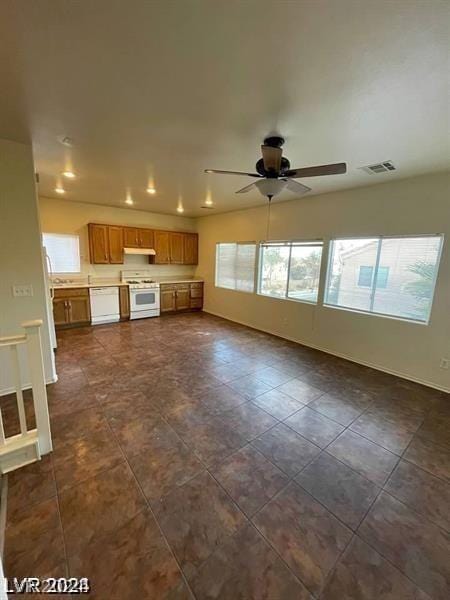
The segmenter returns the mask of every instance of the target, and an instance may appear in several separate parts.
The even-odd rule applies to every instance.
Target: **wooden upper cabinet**
[[[184,236],[184,264],[189,265],[194,265],[198,264],[198,234],[194,233],[185,233]]]
[[[106,225],[89,224],[89,234],[90,256],[91,263],[100,264],[109,264],[108,243],[108,226]]]
[[[139,243],[139,247],[144,248],[148,248],[153,249],[154,247],[154,234],[153,230],[149,229],[139,229],[138,231]]]
[[[139,232],[138,228],[130,227],[123,227],[124,243],[124,247],[130,248],[139,247],[139,237],[138,232]]]
[[[175,232],[170,232],[169,238],[170,256],[170,262],[173,264],[184,264],[183,256],[184,258],[184,235],[186,234]]]
[[[118,226],[108,226],[108,235],[109,257],[109,264],[121,264],[124,262],[123,255],[123,250],[124,246],[123,241],[123,228]]]
[[[179,264],[194,265],[198,264],[198,234],[156,230],[146,228],[128,227],[113,225],[106,225],[89,223],[88,227],[89,235],[90,261],[93,264],[124,264],[124,248],[138,248],[155,249],[156,255],[149,258],[150,264]]]
[[[170,263],[169,232],[164,231],[160,231],[154,230],[154,248],[156,253],[155,260],[155,264],[166,264]]]

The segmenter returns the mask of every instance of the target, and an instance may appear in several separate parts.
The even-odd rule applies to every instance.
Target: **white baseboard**
[[[226,320],[240,324],[253,329],[262,331],[280,338],[321,351],[358,364],[369,367],[382,372],[396,376],[400,378],[424,385],[431,388],[448,393],[450,393],[450,389],[422,379],[413,377],[407,374],[394,370],[386,368],[376,364],[360,360],[354,357],[337,352],[330,349],[299,340],[288,336],[283,336],[269,329],[261,328],[257,328],[250,324],[240,320],[232,319],[222,314],[204,309],[203,312],[222,318]]]
[[[12,387],[0,389],[0,397],[6,395],[10,394],[15,392],[15,387],[10,386]],[[46,385],[50,384],[55,383],[58,381],[58,377],[56,374],[55,376],[46,380]],[[21,388],[24,390],[31,389],[31,383],[27,383]]]

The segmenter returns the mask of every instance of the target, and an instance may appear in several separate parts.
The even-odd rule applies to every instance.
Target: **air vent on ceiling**
[[[397,170],[393,163],[391,160],[363,167],[361,169],[371,174],[377,174]]]

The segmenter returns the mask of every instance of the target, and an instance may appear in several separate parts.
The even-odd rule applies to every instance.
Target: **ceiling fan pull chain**
[[[271,201],[273,196],[272,195],[268,195],[268,203],[269,201],[268,208],[267,222],[266,233],[266,241],[269,241],[270,239],[270,228],[271,208]]]

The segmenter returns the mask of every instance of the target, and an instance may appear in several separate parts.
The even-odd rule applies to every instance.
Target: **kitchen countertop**
[[[180,277],[176,278],[160,278],[156,280],[156,281],[162,285],[167,284],[189,283],[205,282],[203,281],[205,280],[201,278],[191,277]]]
[[[99,280],[89,283],[83,280],[79,282],[75,281],[68,283],[54,283],[53,285],[54,289],[68,289],[83,288],[106,287],[111,287],[129,285],[118,280]],[[174,277],[172,278],[156,278],[155,281],[161,284],[170,284],[187,283],[204,282],[204,279],[193,277]]]

